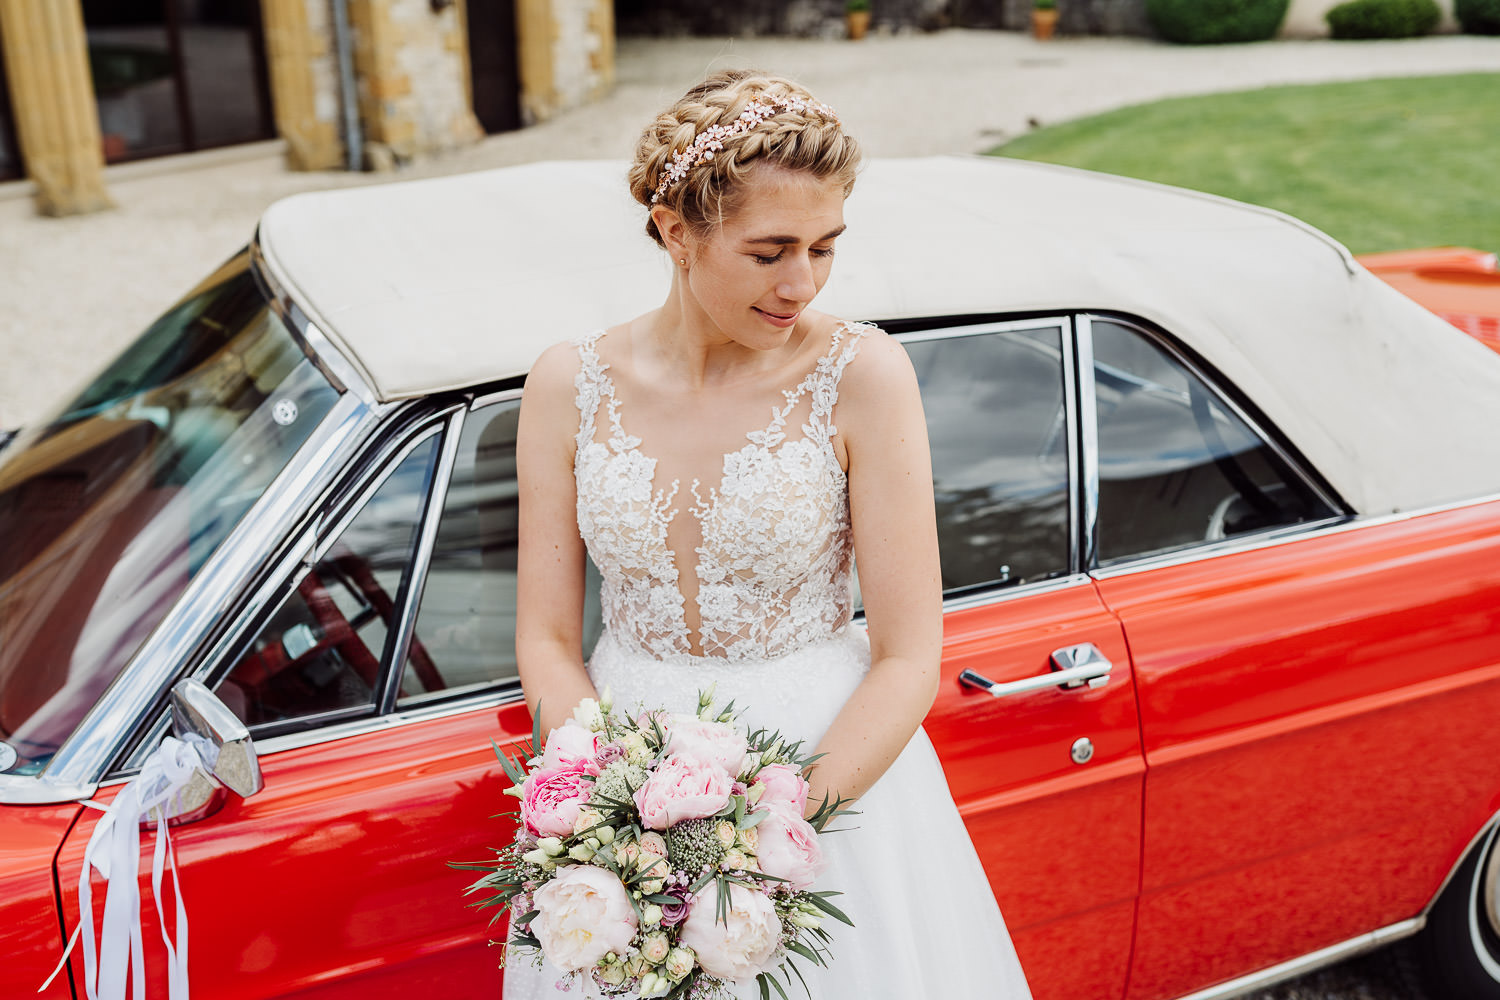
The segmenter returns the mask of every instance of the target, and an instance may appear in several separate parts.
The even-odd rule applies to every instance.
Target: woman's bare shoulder
[[[856,333],[855,353],[844,369],[839,388],[840,401],[859,404],[869,402],[879,405],[880,400],[888,400],[917,389],[915,373],[907,353],[900,343],[874,324],[842,322],[840,328],[849,333]]]
[[[571,397],[574,390],[574,383],[582,365],[579,342],[574,340],[554,344],[543,351],[531,368],[525,379],[524,389],[527,398],[540,397],[551,398],[561,394]]]

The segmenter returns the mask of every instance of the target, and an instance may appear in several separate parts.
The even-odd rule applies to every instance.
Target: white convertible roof
[[[1500,491],[1500,357],[1374,278],[1329,237],[1278,213],[1178,189],[1054,166],[998,158],[948,157],[872,162],[849,199],[835,272],[816,305],[843,317],[875,320],[1034,310],[1113,310],[1154,322],[1233,383],[1284,433],[1355,510],[1370,514],[1416,509]],[[260,241],[273,274],[386,401],[522,375],[546,346],[659,306],[670,280],[666,258],[643,233],[645,211],[627,197],[621,162],[556,162],[498,169],[474,174],[293,196],[270,207],[261,222]]]

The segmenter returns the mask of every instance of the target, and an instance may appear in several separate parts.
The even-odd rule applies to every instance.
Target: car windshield
[[[163,617],[223,540],[333,405],[338,392],[307,358],[257,288],[245,253],[234,258],[157,321],[68,405],[17,436],[0,454],[0,771],[38,773]]]

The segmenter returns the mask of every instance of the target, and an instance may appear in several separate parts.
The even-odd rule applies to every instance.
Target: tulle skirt
[[[829,866],[815,888],[843,891],[834,901],[854,920],[854,928],[828,920],[834,958],[826,969],[796,960],[814,1000],[918,1000],[1028,1000],[1031,994],[986,876],[951,797],[939,761],[924,731],[919,728],[897,760],[856,805],[860,815],[835,821],[840,830],[820,839]],[[617,706],[629,710],[638,706],[693,712],[699,691],[714,685],[715,705],[733,699],[748,728],[771,727],[814,748],[869,668],[869,645],[863,629],[849,627],[839,634],[771,660],[746,662],[688,655],[662,660],[623,648],[606,630],[588,664],[596,689],[609,688]],[[517,951],[505,970],[505,1000],[555,1000],[560,973],[553,966],[533,967],[529,952]],[[759,998],[754,982],[736,988],[736,997]],[[803,993],[794,978],[792,997]]]

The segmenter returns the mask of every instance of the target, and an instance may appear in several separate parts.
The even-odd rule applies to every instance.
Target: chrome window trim
[[[1012,586],[983,589],[946,598],[942,604],[943,614],[1002,603],[1015,599],[1067,589],[1092,582],[1090,576],[1083,573],[1070,573],[1064,576]]]
[[[302,346],[304,353],[340,391],[349,391],[369,406],[379,403],[374,390],[298,304],[293,301],[268,264],[257,233],[249,245],[252,275],[259,281],[271,309],[282,320]]]
[[[1325,504],[1345,518],[1351,513],[1351,508],[1327,486],[1313,468],[1288,450],[1278,429],[1254,418],[1239,405],[1221,385],[1227,381],[1205,369],[1188,356],[1167,336],[1128,316],[1103,313],[1083,313],[1080,318],[1090,322],[1095,319],[1127,328],[1162,350],[1200,381],[1222,407],[1243,422],[1256,437],[1271,450],[1306,487]],[[1127,557],[1112,563],[1110,567],[1140,559],[1151,559],[1152,554]],[[1091,384],[1093,367],[1089,375]]]
[[[0,784],[0,801],[67,801],[78,797],[78,790],[94,788],[110,763],[117,757],[163,689],[193,655],[224,606],[236,597],[236,590],[268,557],[266,539],[280,539],[326,488],[344,453],[354,450],[380,414],[347,392],[339,399],[289,463],[268,486],[261,500],[253,505],[91,709],[40,774],[24,779],[36,785],[24,793]]]
[[[1076,526],[1081,539],[1079,569],[1086,570],[1096,565],[1098,553],[1098,520],[1100,493],[1098,428],[1093,340],[1090,313],[1074,316],[1075,353],[1078,402],[1079,445],[1081,453],[1081,476],[1078,484],[1081,506],[1081,523]]]
[[[1420,932],[1426,924],[1426,916],[1419,916],[1392,924],[1262,970],[1178,998],[1178,1000],[1230,1000],[1382,947]]]
[[[1069,480],[1066,484],[1069,523],[1065,571],[1065,577],[1049,579],[1021,585],[1006,586],[997,582],[951,598],[944,597],[943,610],[980,606],[999,600],[1007,600],[1015,593],[1031,593],[1038,587],[1051,590],[1058,579],[1086,579],[1081,572],[1078,515],[1078,476],[1081,465],[1087,461],[1087,450],[1081,451],[1078,443],[1081,429],[1075,413],[1075,372],[1079,370],[1075,359],[1074,318],[1067,314],[1049,315],[1031,318],[937,327],[931,329],[906,331],[891,336],[900,343],[907,344],[1027,331],[1056,330],[1059,340],[1060,376],[1063,381],[1064,425],[1067,438],[1067,463]]]
[[[1083,515],[1080,485],[1084,480],[1084,455],[1081,423],[1079,419],[1077,321],[1069,316],[1062,332],[1063,421],[1068,434],[1068,573],[1079,573],[1083,568],[1083,533],[1081,519]]]
[[[1312,538],[1377,527],[1412,520],[1417,518],[1500,502],[1500,493],[1487,495],[1406,511],[1377,515],[1345,515],[1272,529],[1165,553],[1091,570],[1089,575],[1100,580],[1273,547]]]
[[[1050,313],[1030,318],[936,327],[928,329],[905,331],[890,335],[903,344],[997,333],[1056,328],[1066,337],[1070,317],[1065,313]]]
[[[384,665],[381,690],[376,693],[377,714],[386,715],[394,710],[424,591],[428,571],[468,408],[458,407],[447,412],[446,418],[438,427],[444,435],[437,461],[420,516],[418,541],[412,556],[411,573],[402,592],[394,596],[402,615],[396,624],[389,663]]]
[[[477,397],[471,402],[468,409],[472,413],[489,406],[499,403],[522,398],[522,388],[511,388],[496,391]]]
[[[442,703],[427,705],[333,725],[310,728],[303,731],[265,739],[257,743],[257,756],[264,757],[289,750],[319,745],[366,734],[401,728],[405,726],[480,711],[498,708],[521,700],[523,696],[518,680],[499,682],[496,687]]]

